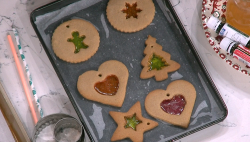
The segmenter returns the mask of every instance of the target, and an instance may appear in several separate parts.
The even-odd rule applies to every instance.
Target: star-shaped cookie
[[[137,142],[143,142],[143,134],[144,132],[152,129],[159,125],[158,124],[158,123],[154,121],[143,117],[141,113],[141,105],[139,101],[132,106],[128,112],[120,112],[110,111],[109,113],[118,125],[117,129],[115,131],[112,136],[111,141],[114,141],[121,140],[126,138],[130,138],[132,141]],[[132,126],[136,128],[128,127],[129,124],[127,123],[132,123],[132,125]],[[138,122],[136,124],[136,126],[134,122]],[[132,122],[131,121],[132,119],[134,121]],[[130,120],[129,122],[128,120],[129,118]]]

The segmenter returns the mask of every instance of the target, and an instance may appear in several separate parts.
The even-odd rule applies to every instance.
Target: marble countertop
[[[44,106],[44,115],[47,115],[57,113],[65,113],[77,117],[77,116],[51,64],[30,23],[29,16],[31,11],[40,6],[53,1],[54,0],[45,0],[41,1],[35,0],[13,0],[9,1],[5,0],[0,0],[0,70],[0,80],[25,126],[30,137],[31,136],[34,126],[21,83],[17,73],[14,60],[7,39],[7,35],[11,30],[11,25],[14,25],[20,33],[21,41],[25,56],[30,68],[35,86],[42,105]],[[202,0],[171,0],[172,4],[177,12],[184,26],[187,31],[211,77],[225,102],[228,108],[228,116],[224,121],[179,140],[183,142],[193,141],[227,141],[231,142],[238,141],[250,141],[250,133],[249,128],[250,122],[249,118],[250,114],[248,110],[250,107],[250,77],[234,69],[230,66],[217,55],[209,45],[209,43],[201,37],[197,37],[197,33],[202,31],[202,25],[200,21],[200,15]],[[0,114],[0,142],[10,142],[14,141],[8,128],[1,113]]]

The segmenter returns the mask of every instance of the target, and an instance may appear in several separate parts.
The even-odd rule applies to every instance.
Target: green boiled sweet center
[[[147,71],[155,70],[153,69],[160,70],[164,67],[169,66],[169,64],[161,57],[157,55],[153,54],[152,58],[150,58],[149,63],[149,70]]]
[[[123,127],[128,128],[129,128],[129,127],[136,131],[136,126],[141,123],[143,122],[139,120],[137,120],[136,115],[136,113],[134,113],[132,117],[124,117],[126,122],[126,125]]]
[[[87,46],[83,41],[86,37],[87,36],[83,35],[79,37],[79,32],[76,31],[72,33],[73,38],[70,38],[66,41],[74,43],[75,47],[75,49],[74,53],[78,53],[82,47],[84,49],[88,48],[88,44]]]

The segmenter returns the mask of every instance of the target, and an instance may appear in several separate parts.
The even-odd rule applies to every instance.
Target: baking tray
[[[144,142],[161,141],[172,141],[176,140],[223,121],[226,117],[228,112],[226,106],[195,49],[184,28],[173,8],[171,4],[168,0],[154,0],[156,11],[154,19],[150,25],[141,31],[133,33],[123,33],[116,30],[111,26],[106,17],[106,7],[109,0],[59,0],[44,6],[35,10],[31,13],[31,23],[39,38],[65,90],[85,128],[88,135],[91,141],[109,141],[116,129],[117,125],[109,114],[109,111],[116,111],[127,112],[131,106],[135,105],[135,102],[140,101],[142,106],[142,115],[158,122],[159,126],[149,131],[144,133]],[[145,110],[144,103],[145,98],[148,93],[156,89],[166,89],[167,85],[176,79],[182,79],[188,81],[193,84],[197,92],[197,96],[191,118],[189,127],[185,129],[155,119],[147,114]],[[127,85],[126,96],[122,107],[120,108],[110,106],[84,99],[79,93],[76,86],[78,78],[81,74],[89,70],[97,70],[100,65],[107,60],[117,60],[123,62],[127,67],[129,71],[129,77]],[[84,62],[75,64],[65,62],[56,57],[51,46],[51,39],[53,32],[61,23],[74,18],[80,18],[91,22],[97,28],[100,35],[100,45],[96,54],[88,60]],[[145,48],[145,41],[148,35],[155,37],[158,43],[163,46],[163,50],[171,54],[171,59],[178,62],[182,67],[175,72],[169,73],[169,79],[158,82],[153,78],[141,80],[139,76],[142,69],[140,62],[144,57],[143,52]],[[121,141],[130,141],[128,138]]]

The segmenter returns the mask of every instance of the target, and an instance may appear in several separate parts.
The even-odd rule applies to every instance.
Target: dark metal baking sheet
[[[116,30],[111,26],[106,17],[106,8],[108,0],[104,0],[94,3],[93,0],[83,0],[79,2],[93,2],[88,6],[84,5],[82,9],[69,13],[66,11],[78,7],[71,6],[79,1],[75,0],[61,0],[49,4],[35,10],[31,14],[31,22],[61,82],[87,132],[90,137],[91,141],[109,141],[116,129],[117,125],[108,113],[111,111],[117,111],[126,112],[135,102],[140,101],[142,106],[142,112],[144,117],[149,118],[158,122],[159,126],[152,130],[144,133],[144,142],[161,141],[171,141],[176,140],[218,123],[225,119],[227,115],[227,109],[223,101],[192,44],[169,1],[161,0],[153,1],[156,7],[156,11],[154,19],[150,25],[141,31],[133,33],[123,33]],[[175,79],[174,75],[181,79],[188,81],[194,85],[197,92],[197,96],[191,118],[189,127],[185,129],[157,120],[146,113],[144,106],[144,101],[147,94],[153,90],[158,89],[166,89],[167,85]],[[127,67],[129,71],[129,76],[125,100],[121,108],[114,107],[87,100],[82,97],[77,90],[76,84],[79,75],[89,70],[97,70],[100,65],[107,60],[117,60],[123,62]],[[56,57],[51,46],[51,37],[57,26],[66,21],[75,18],[80,18],[89,21],[96,26],[100,35],[100,45],[96,54],[88,60],[84,62],[75,64],[65,62]],[[143,80],[139,78],[142,67],[140,63],[144,57],[143,53],[145,46],[145,41],[149,34],[157,39],[157,43],[163,46],[163,50],[171,54],[171,59],[180,63],[181,67],[177,72],[169,73],[169,79],[158,82],[153,78]],[[95,126],[91,118],[94,112],[93,107],[99,109],[98,121],[106,124],[102,132],[102,124]],[[39,24],[38,18],[47,16],[46,24]],[[61,11],[57,14],[51,14],[56,11]],[[64,12],[68,13],[64,16],[60,13]],[[129,139],[125,139],[124,141],[129,141]],[[105,30],[105,24],[107,27]]]

